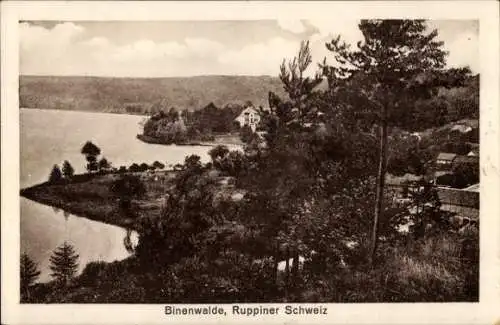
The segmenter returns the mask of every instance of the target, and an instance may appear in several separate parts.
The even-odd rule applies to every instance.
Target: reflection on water
[[[127,229],[126,232],[126,234],[123,240],[124,246],[128,253],[133,254],[134,252],[134,248],[136,247],[137,243],[138,242],[134,239],[137,238],[136,234],[131,229]]]
[[[204,162],[209,160],[208,151],[212,147],[188,146],[167,146],[147,144],[137,140],[136,135],[141,132],[140,122],[145,117],[125,115],[30,109],[20,109],[21,188],[46,181],[54,164],[60,164],[65,160],[71,161],[76,173],[84,172],[85,160],[79,150],[88,139],[98,145],[102,150],[102,154],[116,166],[145,162],[150,164],[157,160],[167,165],[183,162],[186,155],[198,154]],[[130,255],[137,240],[137,234],[118,227],[74,216],[59,209],[45,206],[21,197],[21,250],[26,253],[39,264],[42,282],[50,280],[49,258],[53,250],[65,241],[71,242],[80,258],[79,272],[91,261],[111,261],[123,259]]]
[[[79,272],[81,272],[87,263],[93,261],[100,261],[109,262],[123,259],[130,255],[138,240],[137,233],[118,227],[75,216],[63,211],[56,212],[50,207],[26,199],[21,197],[21,250],[38,262],[41,272],[40,281],[44,282],[50,280],[49,258],[53,251],[65,241],[73,245],[79,257]],[[127,245],[123,245],[126,240]]]

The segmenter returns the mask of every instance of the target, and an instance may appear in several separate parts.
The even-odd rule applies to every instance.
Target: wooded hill
[[[267,105],[268,92],[271,91],[284,96],[283,87],[279,78],[267,76],[207,76],[160,78],[120,78],[69,76],[20,76],[19,85],[20,107],[105,112],[147,114],[156,111],[154,107],[174,107],[180,110],[188,109],[193,110],[201,109],[211,102],[220,107],[230,103],[241,104],[250,101],[256,106]]]
[[[138,114],[150,114],[166,108],[174,107],[179,110],[199,110],[211,102],[221,108],[228,104],[243,104],[249,101],[258,106],[268,106],[268,94],[270,90],[280,96],[286,96],[279,78],[267,76],[207,76],[164,78],[123,78],[48,76],[20,76],[19,95],[20,107],[121,113]],[[465,118],[479,119],[479,74],[468,79],[463,87],[447,89],[442,88],[437,95],[426,103],[427,109],[420,107],[420,111],[442,120],[440,124]],[[419,122],[421,129],[433,127],[435,123],[425,125]],[[323,89],[326,83],[324,83],[317,88]],[[446,116],[443,120],[443,112]]]

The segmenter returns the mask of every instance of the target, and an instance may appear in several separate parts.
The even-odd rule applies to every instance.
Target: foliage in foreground
[[[380,246],[385,260],[370,270],[363,265],[350,264],[346,265],[333,264],[325,269],[320,268],[310,259],[300,268],[300,277],[296,280],[287,282],[286,273],[280,272],[275,281],[272,259],[253,259],[232,249],[215,259],[196,256],[185,258],[162,269],[159,273],[147,272],[135,258],[113,263],[93,262],[87,265],[82,274],[66,287],[57,286],[53,283],[34,285],[31,302],[67,303],[189,303],[280,302],[427,302],[478,301],[478,246],[469,244],[477,241],[477,231],[466,236],[453,234],[438,234],[401,244],[395,247]],[[352,257],[360,253],[361,248],[352,251]]]
[[[25,253],[21,254],[20,267],[20,278],[21,300],[29,299],[30,295],[30,289],[37,280],[40,274],[37,264]]]

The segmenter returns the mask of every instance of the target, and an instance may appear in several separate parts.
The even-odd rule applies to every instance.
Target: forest
[[[465,225],[455,222],[453,213],[441,210],[441,204],[432,185],[424,182],[417,190],[411,190],[406,205],[396,204],[385,183],[386,176],[394,167],[394,157],[409,156],[397,162],[419,176],[427,173],[427,158],[416,145],[410,156],[407,145],[394,145],[395,139],[408,140],[403,134],[435,128],[460,119],[478,117],[478,92],[462,90],[477,88],[478,78],[467,69],[446,68],[446,55],[435,31],[428,31],[421,20],[363,20],[359,25],[365,39],[356,47],[350,47],[337,37],[325,45],[339,65],[320,64],[315,76],[306,76],[305,71],[314,67],[308,42],[303,42],[296,57],[284,60],[278,74],[286,96],[269,90],[267,96],[268,111],[262,117],[263,137],[251,137],[242,151],[232,151],[221,145],[210,150],[211,162],[203,164],[198,156],[189,155],[169,185],[161,188],[166,203],[154,214],[137,208],[141,198],[150,194],[136,173],[124,173],[114,185],[117,209],[122,217],[132,219],[139,236],[138,246],[128,248],[134,253],[125,260],[111,263],[93,262],[88,264],[81,275],[60,277],[46,284],[35,284],[36,268],[29,263],[33,277],[25,277],[23,302],[54,303],[199,303],[272,302],[423,302],[479,301],[479,223]],[[62,246],[55,256],[56,264],[64,264],[64,251],[73,258],[76,253]],[[316,87],[327,80],[326,90]],[[230,191],[221,191],[221,180]],[[74,259],[68,258],[67,264],[74,264]]]
[[[179,111],[172,107],[169,109],[159,107],[156,113],[149,117],[143,125],[143,133],[137,137],[146,142],[166,144],[186,144],[196,142],[213,141],[216,135],[222,135],[239,134],[240,129],[239,125],[235,124],[235,119],[242,110],[247,106],[252,106],[252,102],[248,101],[243,105],[237,104],[229,104],[219,108],[211,102],[206,106],[200,109],[192,111],[187,110]]]
[[[116,113],[137,114],[143,115],[157,113],[159,107],[174,107],[179,110],[194,110],[202,108],[212,102],[218,106],[240,104],[250,101],[257,105],[265,105],[268,90],[284,94],[278,78],[267,76],[203,76],[168,78],[120,78],[61,76],[25,76],[21,75],[19,81],[19,94],[20,108],[39,108]]]

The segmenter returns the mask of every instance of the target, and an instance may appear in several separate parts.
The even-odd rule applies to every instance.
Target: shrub
[[[155,161],[152,165],[153,168],[156,169],[161,169],[165,168],[165,165],[162,163],[158,161]]]
[[[254,136],[254,132],[252,130],[247,124],[240,129],[240,138],[243,143],[248,143],[252,140]]]
[[[146,163],[141,163],[139,166],[139,171],[142,172],[147,171],[149,169],[149,165]]]
[[[110,186],[110,192],[118,196],[118,197],[125,198],[140,197],[144,195],[146,191],[145,187],[143,183],[140,178],[134,175],[123,175],[118,179],[113,182]]]
[[[129,171],[132,172],[138,172],[142,169],[140,167],[137,163],[133,163],[130,167],[129,165]]]

